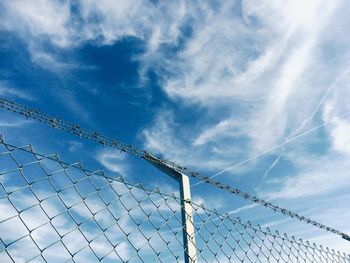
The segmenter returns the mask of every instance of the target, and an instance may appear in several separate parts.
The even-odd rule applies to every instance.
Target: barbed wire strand
[[[274,204],[258,197],[222,182],[215,180],[212,178],[191,170],[186,167],[178,165],[174,162],[164,159],[151,153],[133,146],[126,144],[93,131],[88,130],[77,125],[46,114],[38,110],[29,108],[10,100],[0,97],[0,107],[1,107],[15,113],[37,120],[57,129],[65,131],[75,135],[101,144],[105,146],[109,146],[138,157],[155,162],[157,162],[162,165],[166,165],[177,171],[198,179],[202,182],[209,184],[250,201],[258,204],[277,212],[319,228],[331,233],[341,236],[345,240],[350,241],[350,236],[343,232],[325,225],[310,218],[303,216]],[[288,141],[296,139],[290,138]],[[301,135],[297,135],[299,138]]]

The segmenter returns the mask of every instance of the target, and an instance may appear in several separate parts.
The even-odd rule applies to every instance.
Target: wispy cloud
[[[315,159],[309,158],[302,167],[299,167],[300,171],[298,175],[286,178],[278,190],[265,194],[261,194],[264,196],[271,199],[289,199],[305,197],[310,197],[329,194],[344,189],[350,185],[350,179],[347,172],[350,168],[350,164],[347,157],[340,157],[334,154],[329,156]]]
[[[12,113],[1,111],[0,112],[0,127],[5,130],[6,128],[10,131],[14,131],[14,129],[19,128],[18,131],[26,126],[28,126],[34,123],[34,121],[29,119],[24,119],[23,117],[15,115]],[[3,93],[2,95],[0,92],[0,96],[3,96],[7,98],[12,98],[12,96],[7,93]],[[20,94],[25,96],[27,94],[23,93],[25,94]],[[13,89],[10,90],[13,91]]]
[[[115,172],[119,175],[123,176],[127,176],[128,174],[128,166],[127,162],[126,155],[122,153],[119,151],[111,149],[103,149],[96,153],[96,160],[101,163],[102,166],[113,172]]]
[[[249,210],[258,206],[257,204],[248,204],[250,205],[246,205],[233,210],[227,213],[231,215],[234,214],[239,213],[243,211]]]
[[[33,123],[32,121],[28,120],[9,121],[8,119],[8,121],[4,121],[0,120],[0,127],[5,128],[21,127],[25,125],[27,125]]]
[[[68,150],[71,152],[75,152],[81,150],[83,148],[84,144],[82,142],[76,141],[70,141],[68,142],[69,146]]]
[[[168,95],[175,100],[179,98],[187,103],[197,103],[211,112],[210,116],[222,116],[217,122],[208,121],[208,116],[200,116],[192,126],[179,126],[179,130],[187,135],[185,141],[176,139],[177,134],[169,135],[168,141],[172,142],[172,147],[150,147],[170,157],[185,144],[185,148],[192,152],[192,156],[205,151],[207,160],[218,163],[217,169],[239,162],[239,158],[244,159],[274,145],[281,143],[290,135],[290,131],[298,129],[309,117],[307,124],[316,125],[314,115],[322,111],[317,105],[325,100],[324,91],[333,92],[333,88],[329,91],[329,83],[339,75],[334,69],[320,78],[318,73],[327,67],[319,54],[327,55],[327,50],[321,47],[328,39],[324,34],[327,29],[336,26],[335,13],[345,3],[336,1],[329,3],[321,3],[317,1],[311,1],[305,6],[299,2],[292,1],[283,4],[262,2],[258,4],[245,1],[241,11],[234,4],[220,3],[214,8],[205,4],[191,12],[193,35],[187,39],[183,49],[177,53],[170,66],[162,59],[159,63],[169,72],[163,86]],[[154,146],[155,142],[165,145],[163,140],[157,140],[157,136],[166,134],[168,130],[174,127],[173,123],[182,124],[174,117],[171,121],[161,123],[155,122],[153,129],[145,129],[146,139],[145,146]],[[341,68],[346,62],[339,57],[337,68]],[[242,147],[246,148],[244,153],[235,150]],[[243,14],[244,20],[240,18],[237,13]],[[238,9],[236,13],[230,11]],[[300,104],[301,99],[306,102]],[[160,118],[164,114],[160,112]]]
[[[201,140],[200,135],[195,138],[196,134],[189,129],[185,129],[178,124],[176,117],[172,111],[166,110],[160,110],[151,126],[143,130],[141,138],[145,141],[145,147],[149,150],[163,154],[168,158],[175,160],[183,164],[208,170],[215,170],[228,164],[233,154],[235,156],[243,152],[237,146],[230,144],[223,145],[215,142],[215,147],[211,147],[206,145],[203,147],[189,147],[193,141],[197,141]],[[224,149],[224,147],[230,145],[229,149]],[[208,155],[212,155],[212,158],[208,159]],[[232,152],[232,155],[227,154]],[[222,157],[224,158],[218,158],[218,156]],[[203,160],[207,160],[204,163]]]
[[[2,27],[30,37],[33,41],[45,37],[58,47],[70,47],[86,41],[101,38],[103,43],[112,43],[126,36],[134,36],[144,40],[148,47],[146,53],[138,59],[142,60],[143,74],[148,67],[161,69],[167,73],[163,81],[163,88],[171,98],[179,98],[189,102],[199,103],[217,113],[224,107],[230,113],[217,122],[208,124],[201,120],[199,124],[204,126],[206,131],[197,131],[197,136],[193,136],[192,148],[205,147],[210,141],[224,138],[228,141],[233,134],[242,134],[252,140],[245,147],[253,146],[251,150],[260,150],[277,142],[286,135],[286,130],[299,125],[304,120],[322,94],[323,89],[322,84],[314,80],[314,74],[308,70],[311,66],[316,69],[320,59],[316,52],[325,39],[324,33],[328,27],[334,27],[333,14],[344,4],[338,1],[327,2],[309,1],[307,5],[297,1],[291,1],[283,4],[259,2],[259,4],[244,1],[241,10],[236,3],[220,1],[216,4],[204,3],[199,4],[182,2],[175,7],[171,5],[155,4],[150,2],[134,1],[116,5],[113,1],[107,0],[97,2],[92,0],[78,2],[77,7],[82,19],[76,22],[67,1],[58,2],[47,0],[37,0],[37,5],[26,6],[14,1],[2,4],[4,9]],[[63,67],[70,66],[66,62],[53,59],[53,55],[36,48],[32,48],[34,61]],[[164,45],[177,45],[182,37],[186,40],[182,49],[175,53],[170,64]],[[304,105],[298,105],[302,110],[296,109],[299,97],[309,94],[313,94]],[[254,107],[232,106],[241,100],[254,102]],[[181,29],[188,25],[192,30],[193,34],[184,37]],[[54,13],[60,13],[59,17],[52,21]],[[316,83],[322,85],[316,90],[312,88]],[[220,110],[214,107],[220,101]],[[244,125],[239,126],[243,119],[247,120]],[[100,18],[90,23],[95,16]],[[295,113],[292,117],[289,112]],[[223,155],[217,155],[218,159]]]
[[[328,127],[328,131],[332,142],[332,145],[335,150],[350,155],[349,141],[350,143],[350,120],[346,117],[342,116],[344,112],[350,112],[350,107],[346,100],[347,97],[350,96],[350,87],[349,82],[350,78],[349,74],[347,74],[337,81],[337,89],[333,93],[331,97],[326,101],[324,109],[323,119],[326,121],[332,121],[333,125]],[[349,66],[344,72],[348,73]]]
[[[70,42],[69,36],[70,36],[68,25],[70,13],[70,7],[68,1],[35,0],[30,3],[17,0],[7,2],[3,2],[1,6],[3,10],[0,25],[2,29],[14,31],[24,37],[31,42],[33,36],[36,38],[46,38],[59,47],[66,47]]]
[[[345,101],[349,94],[348,80],[350,76],[342,74],[342,77],[337,79],[338,80],[331,85],[335,88],[325,101],[323,107],[323,113],[322,117],[325,122],[330,124],[325,127],[330,145],[328,151],[322,155],[315,158],[309,156],[305,153],[294,151],[289,157],[299,169],[299,174],[288,178],[282,183],[281,187],[278,191],[268,194],[272,198],[295,198],[309,196],[325,195],[342,189],[350,183],[347,172],[349,163],[348,160],[350,152],[349,144],[350,140],[350,123],[348,119],[348,114],[344,116],[344,113],[349,113],[350,109],[348,105]],[[317,184],[317,188],[312,186]],[[348,72],[346,67],[345,72]]]
[[[31,95],[26,92],[16,88],[12,87],[8,83],[4,81],[0,81],[0,96],[8,97],[12,97],[17,98],[28,100],[34,100],[34,99]]]

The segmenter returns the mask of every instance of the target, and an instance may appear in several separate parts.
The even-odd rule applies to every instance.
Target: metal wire
[[[57,155],[45,155],[35,152],[30,145],[21,147],[10,145],[0,137],[0,262],[148,262],[183,262],[184,248],[181,215],[181,200],[173,194],[162,193],[159,189],[147,189],[140,184],[130,184],[121,177],[115,178],[108,177],[100,170],[92,172],[84,168],[81,163],[67,163],[59,159]],[[198,262],[350,262],[350,256],[298,239],[252,225],[210,209],[190,202],[193,211],[196,245]]]
[[[161,164],[165,164],[171,167],[175,170],[200,180],[205,183],[209,184],[233,194],[273,210],[287,216],[291,217],[329,232],[339,235],[344,239],[350,241],[350,236],[343,232],[325,225],[310,218],[300,215],[285,208],[283,208],[272,203],[236,188],[194,171],[170,161],[163,159],[160,157],[131,145],[125,144],[119,141],[83,128],[77,125],[46,114],[34,109],[31,109],[12,101],[0,97],[0,107],[24,116],[27,118],[32,118],[44,123],[48,124],[53,127],[73,134],[96,142],[101,144],[119,149],[119,150],[144,159],[152,159],[153,162],[158,162]]]

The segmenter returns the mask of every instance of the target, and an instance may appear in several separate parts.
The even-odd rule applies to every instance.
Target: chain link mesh
[[[181,214],[181,200],[175,195],[162,193],[157,189],[146,189],[140,184],[130,184],[122,178],[110,178],[101,171],[92,172],[85,169],[81,163],[68,164],[59,159],[57,155],[44,155],[34,152],[30,145],[19,147],[8,144],[1,137],[0,147],[0,262],[155,262],[184,262],[183,224]],[[195,229],[195,244],[197,251],[197,262],[350,262],[350,256],[275,232],[242,221],[190,202],[193,220]]]

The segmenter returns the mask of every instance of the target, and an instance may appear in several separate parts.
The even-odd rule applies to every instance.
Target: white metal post
[[[188,176],[184,175],[185,174],[180,174],[181,179],[180,180],[180,186],[181,206],[182,214],[183,232],[183,236],[185,252],[185,263],[197,263],[195,240],[195,229],[193,219],[193,214],[192,207],[190,203],[191,201],[191,197],[189,180]]]
[[[144,158],[150,163],[174,179],[179,182],[181,203],[182,225],[183,230],[184,260],[185,263],[197,263],[196,247],[195,236],[195,229],[193,219],[193,213],[192,209],[191,200],[190,185],[188,176],[177,171],[175,169],[160,161],[157,157],[147,154]]]

